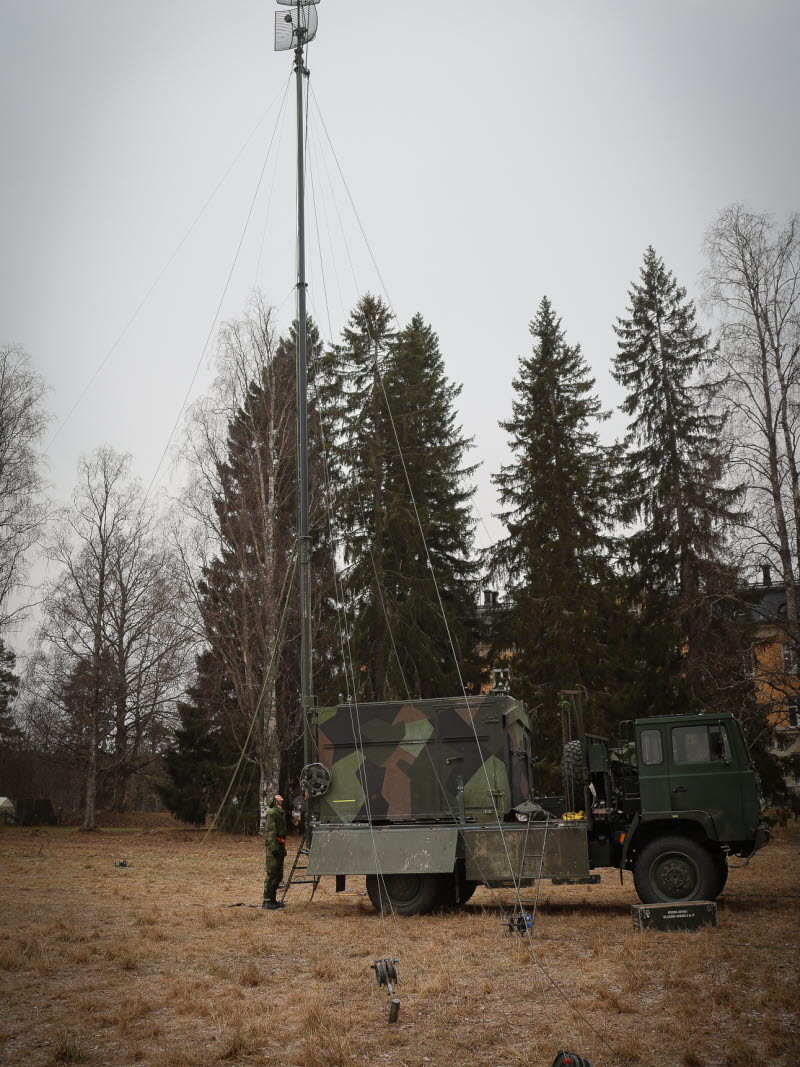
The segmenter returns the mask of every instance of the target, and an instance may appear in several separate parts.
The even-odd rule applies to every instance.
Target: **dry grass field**
[[[800,1065],[798,936],[800,833],[784,829],[747,869],[732,872],[720,906],[720,929],[680,934],[633,934],[630,915],[634,889],[609,873],[596,887],[543,887],[532,943],[536,956],[587,1021],[581,1019],[536,967],[522,939],[503,930],[498,904],[514,897],[480,890],[460,914],[381,921],[365,898],[363,880],[352,879],[344,894],[334,895],[332,880],[325,880],[312,904],[305,886],[293,891],[282,913],[231,904],[260,902],[263,851],[258,840],[173,829],[161,821],[148,828],[107,829],[88,835],[70,829],[0,829],[0,1063],[14,1067],[66,1064],[171,1067],[272,1064],[300,1067],[480,1065],[549,1067],[557,1050],[565,1046],[593,1059],[596,1067],[628,1065]],[[369,963],[388,954],[399,956],[400,1021],[389,1026],[387,995],[376,984]],[[114,867],[124,856],[129,868]]]

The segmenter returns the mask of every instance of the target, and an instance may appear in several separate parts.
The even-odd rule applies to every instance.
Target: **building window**
[[[798,660],[797,649],[794,645],[782,644],[782,660],[783,670],[787,673],[794,674],[798,674]]]
[[[786,722],[787,726],[797,729],[800,728],[800,711],[797,704],[788,704],[786,707]]]

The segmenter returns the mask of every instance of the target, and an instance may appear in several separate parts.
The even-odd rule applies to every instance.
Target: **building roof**
[[[753,621],[760,622],[774,621],[784,619],[786,615],[786,590],[783,583],[774,583],[770,582],[766,584],[758,583],[746,587],[746,596],[751,605],[750,611]]]

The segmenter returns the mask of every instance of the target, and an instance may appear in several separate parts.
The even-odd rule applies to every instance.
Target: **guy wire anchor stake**
[[[533,918],[531,913],[525,912],[511,916],[500,923],[505,926],[510,934],[516,933],[522,936],[533,927]]]
[[[398,981],[396,965],[400,960],[384,958],[375,961],[370,967],[375,971],[378,987],[386,985],[390,1001],[389,1023],[394,1023],[398,1019],[400,1003],[399,999],[395,996],[393,984]]]

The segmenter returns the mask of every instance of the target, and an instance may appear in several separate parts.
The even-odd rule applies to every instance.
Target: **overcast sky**
[[[800,4],[795,0],[628,0],[505,0],[438,4],[412,0],[321,0],[318,37],[310,49],[311,85],[391,300],[403,323],[419,310],[438,332],[450,378],[464,385],[459,412],[481,463],[477,504],[493,535],[491,474],[505,458],[505,440],[496,423],[508,415],[517,357],[529,348],[528,325],[543,294],[551,296],[571,342],[580,342],[607,407],[620,402],[609,372],[615,342],[612,327],[650,242],[695,296],[705,230],[720,209],[735,199],[782,217],[799,205]],[[103,442],[133,454],[137,474],[149,484],[198,363],[192,399],[208,387],[210,352],[200,361],[266,157],[264,176],[221,311],[223,320],[240,314],[255,283],[290,322],[294,263],[293,113],[277,122],[292,57],[273,51],[274,4],[265,0],[0,0],[0,112],[3,154],[0,177],[0,343],[20,342],[49,383],[54,431],[60,425],[259,121],[255,134],[48,453],[49,471],[57,499],[69,498],[79,456]],[[328,302],[310,211],[311,304],[327,333],[328,308],[334,333],[359,292],[381,288],[313,109],[309,141]]]

